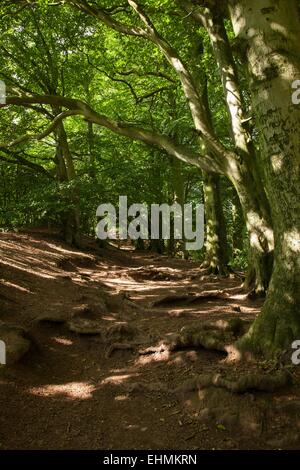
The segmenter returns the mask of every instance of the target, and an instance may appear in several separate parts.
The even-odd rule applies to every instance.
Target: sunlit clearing
[[[92,394],[96,389],[94,385],[91,385],[86,382],[71,382],[67,384],[53,385],[53,384],[40,387],[35,387],[30,389],[29,392],[34,395],[38,396],[47,397],[53,397],[61,395],[67,398],[72,399],[77,399],[84,400],[92,398]]]

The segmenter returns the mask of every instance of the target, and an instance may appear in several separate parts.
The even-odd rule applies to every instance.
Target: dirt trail
[[[85,252],[70,248],[53,235],[41,232],[15,234],[0,234],[1,261],[0,292],[1,308],[0,319],[9,324],[17,324],[29,329],[33,344],[32,348],[20,362],[0,371],[0,449],[205,449],[295,447],[300,448],[297,431],[291,437],[289,415],[274,415],[268,429],[251,433],[252,420],[248,421],[249,433],[234,432],[234,423],[231,429],[216,421],[199,419],[199,410],[196,402],[202,398],[196,393],[179,395],[173,391],[183,383],[201,373],[243,369],[244,365],[229,365],[225,360],[225,354],[203,349],[183,349],[172,353],[162,350],[152,354],[138,355],[139,347],[155,347],[161,338],[177,332],[185,325],[198,325],[208,320],[235,318],[254,319],[262,303],[248,300],[240,288],[240,279],[233,277],[222,279],[204,275],[197,263],[115,249],[96,250],[92,242]],[[300,408],[300,400],[297,386],[287,391],[274,394],[247,394],[247,402],[262,399],[266,402],[286,404],[292,400],[297,409],[292,412],[297,418]],[[167,295],[192,294],[226,289],[228,299],[209,298],[198,302],[171,302],[152,307],[156,301]],[[67,321],[74,317],[79,316],[101,324],[108,337],[97,335],[83,335],[70,331]],[[66,323],[37,321],[45,317],[57,317]],[[122,344],[123,348],[109,349],[112,344]],[[224,408],[231,407],[231,401],[224,400]],[[300,420],[292,424],[300,427]],[[287,433],[290,437],[284,445]]]

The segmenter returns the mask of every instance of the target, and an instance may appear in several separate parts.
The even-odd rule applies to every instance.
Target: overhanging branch
[[[13,143],[7,144],[3,144],[5,148],[21,143],[27,140],[37,139],[40,140],[53,131],[60,121],[72,115],[80,115],[86,120],[106,128],[119,135],[143,142],[149,145],[159,147],[171,155],[187,163],[201,168],[205,171],[212,171],[221,172],[222,170],[216,161],[206,154],[200,155],[183,146],[167,136],[121,122],[116,121],[93,110],[88,104],[83,101],[54,95],[34,95],[24,96],[15,96],[7,97],[6,104],[1,107],[14,105],[27,107],[25,106],[36,104],[52,105],[64,107],[68,109],[56,117],[48,128],[42,133],[34,136],[28,135],[23,136],[17,139]]]

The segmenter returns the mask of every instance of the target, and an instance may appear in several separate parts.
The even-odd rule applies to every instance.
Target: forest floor
[[[206,275],[200,268],[199,263],[115,248],[99,249],[95,243],[86,241],[87,248],[83,251],[68,247],[56,236],[45,231],[0,234],[1,261],[0,294],[1,306],[0,319],[7,324],[16,324],[28,329],[32,344],[28,353],[17,364],[1,367],[0,376],[0,449],[249,449],[300,448],[300,390],[296,383],[275,392],[248,391],[244,393],[233,393],[217,387],[195,389],[187,384],[200,374],[218,372],[222,375],[242,374],[256,366],[245,363],[230,363],[223,352],[189,347],[171,350],[164,346],[164,340],[188,324],[197,327],[208,320],[226,320],[238,317],[251,321],[261,308],[262,301],[249,300],[241,288],[241,279],[233,275],[227,278]],[[211,293],[190,303],[187,298],[201,292]],[[260,364],[260,370],[269,370],[270,364]]]

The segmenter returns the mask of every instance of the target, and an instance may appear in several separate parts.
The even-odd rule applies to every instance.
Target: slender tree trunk
[[[244,234],[245,220],[244,222],[242,207],[240,201],[236,192],[234,191],[232,202],[233,206],[233,226],[232,241],[232,245],[233,251],[242,251],[244,247]]]
[[[151,169],[150,177],[155,183],[154,189],[155,195],[155,199],[152,203],[161,204],[165,201],[165,195],[163,182],[164,180],[164,170],[162,169],[159,157],[159,152],[156,148],[152,148],[151,153],[150,167]],[[148,224],[149,230],[149,239],[148,250],[154,252],[152,253],[164,254],[167,247],[167,252],[171,254],[175,253],[170,246],[165,247],[165,242],[162,238],[162,225],[161,214],[159,220],[159,239],[151,239],[151,223],[150,210],[149,213]],[[172,240],[172,230],[171,232],[171,238]],[[168,240],[169,244],[171,240]]]
[[[61,145],[60,144],[59,136],[57,130],[56,131],[56,152],[55,156],[56,174],[56,178],[58,182],[64,182],[68,180],[67,173],[67,171],[63,154],[63,150]]]
[[[79,207],[80,197],[77,188],[71,188],[71,193],[70,200],[68,200],[66,204],[70,203],[72,207],[66,211],[63,220],[63,231],[66,242],[70,244],[80,245],[80,205]],[[63,123],[62,123],[57,127],[58,147],[58,152],[60,164],[60,171],[65,171],[65,181],[71,182],[75,179],[76,175],[75,169],[66,134]]]
[[[208,267],[211,272],[215,274],[227,275],[228,271],[229,253],[227,234],[227,228],[223,211],[220,184],[220,175],[216,173],[203,172],[203,184],[205,208],[206,228],[206,239],[205,246],[206,250],[205,259],[203,266]],[[207,76],[202,76],[202,99],[204,107],[206,111],[206,117],[209,129],[213,130],[213,125],[208,96]],[[209,147],[206,146],[206,151],[210,153]]]
[[[203,266],[207,267],[212,273],[217,274],[226,275],[228,272],[229,250],[228,246],[226,226],[223,212],[220,185],[220,176],[213,173],[210,174],[206,173],[203,177],[204,181],[203,182],[205,205],[206,233],[206,240],[205,244],[206,252],[205,259]]]
[[[89,156],[89,167],[88,171],[91,178],[95,179],[96,174],[95,161],[95,153],[94,132],[93,125],[92,121],[87,123],[88,127],[88,131],[87,136],[88,140]]]
[[[171,162],[172,187],[173,199],[172,203],[176,203],[179,204],[182,210],[182,214],[184,214],[185,194],[185,190],[184,179],[182,173],[182,165],[180,161],[174,157],[171,157],[170,164]],[[183,218],[182,220],[182,240],[176,240],[175,242],[174,235],[174,224],[172,224],[172,239],[175,250],[176,251],[175,245],[177,244],[179,249],[182,253],[183,258],[188,259],[188,253],[185,249],[185,242],[184,229]]]
[[[300,188],[299,180],[300,156],[300,107],[292,104],[292,82],[300,77],[300,27],[298,4],[296,0],[229,0],[230,13],[236,36],[244,48],[247,56],[251,81],[252,102],[262,147],[261,160],[268,197],[270,202],[274,229],[275,247],[274,268],[266,301],[260,315],[254,323],[249,333],[242,341],[241,346],[267,354],[274,354],[276,351],[291,347],[292,340],[300,338]]]

